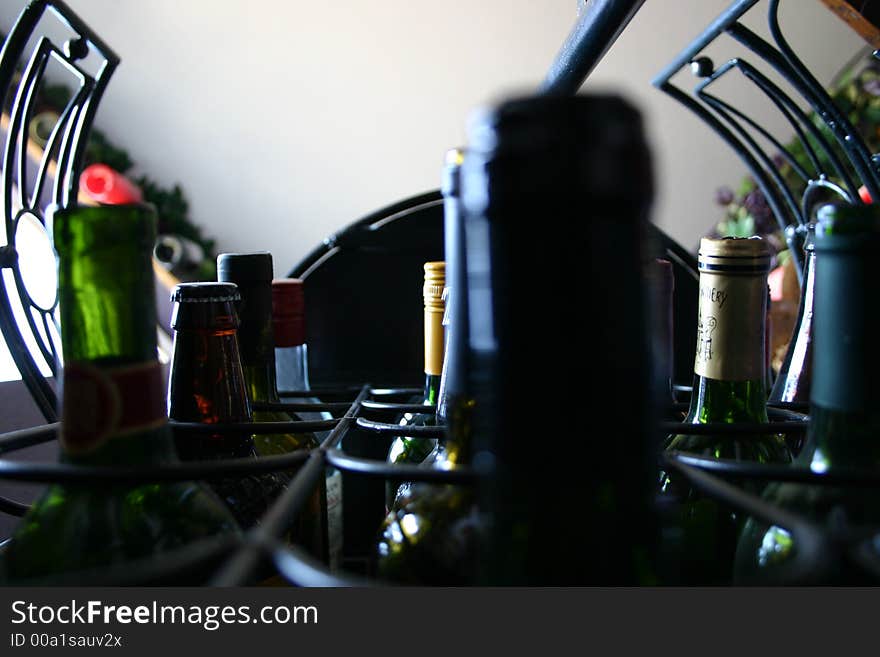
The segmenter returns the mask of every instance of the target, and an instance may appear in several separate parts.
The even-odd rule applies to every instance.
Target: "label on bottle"
[[[158,360],[115,368],[100,368],[88,362],[66,362],[62,376],[63,394],[60,442],[67,453],[81,453],[95,449],[113,437],[128,435],[162,426],[167,421],[162,370]]]
[[[701,271],[700,276],[697,342],[694,371],[698,375],[717,380],[730,381],[744,381],[764,378],[765,343],[764,339],[765,325],[766,283],[763,277]]]
[[[337,571],[342,567],[343,549],[343,522],[342,479],[342,473],[338,470],[334,469],[326,478],[328,530],[329,556],[329,564],[331,571]]]

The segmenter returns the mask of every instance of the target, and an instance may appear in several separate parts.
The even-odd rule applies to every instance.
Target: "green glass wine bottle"
[[[316,397],[301,395],[311,390],[308,363],[308,351],[306,342],[305,297],[304,282],[299,279],[277,279],[272,281],[273,305],[273,330],[277,379],[279,392],[298,392],[295,401],[306,403],[321,403]],[[329,565],[332,572],[342,568],[344,545],[343,483],[341,471],[328,465],[326,480],[327,497],[328,541]],[[306,421],[321,421],[334,419],[330,412],[299,412],[297,416]],[[319,441],[323,442],[331,431],[326,431],[315,434]]]
[[[445,306],[443,299],[443,293],[445,286],[445,262],[425,262],[423,291],[424,303],[424,365],[425,380],[424,391],[420,403],[429,406],[435,407],[438,401],[444,357],[444,328],[442,323]],[[403,435],[394,439],[389,449],[387,461],[394,464],[420,464],[437,445],[437,440],[428,438],[410,437]],[[432,426],[436,424],[436,411],[432,409],[429,413],[405,413],[398,423],[402,426]],[[399,485],[389,482],[386,492],[386,509],[391,509],[398,495],[404,495],[410,483],[404,482]]]
[[[53,238],[58,256],[60,328],[64,358],[60,439],[63,463],[109,467],[172,464],[178,462],[167,421],[161,367],[157,359],[155,295],[151,253],[156,236],[155,208],[147,205],[60,208],[51,213]],[[236,534],[239,530],[228,510],[206,486],[192,482],[96,485],[76,484],[52,485],[31,507],[4,552],[2,570],[9,581],[41,577],[121,563],[181,547],[199,538]]]
[[[478,497],[473,487],[414,483],[403,489],[383,522],[377,547],[377,570],[380,577],[401,583],[451,585],[477,582],[488,522],[478,503]],[[446,302],[446,347],[442,356],[442,377],[437,405],[438,420],[446,427],[445,434],[422,462],[423,466],[445,470],[472,463],[475,453],[471,421],[474,404],[467,387],[468,324],[464,219],[460,206],[459,185],[463,151],[455,149],[447,153],[443,172],[445,268],[448,295]],[[429,290],[426,268],[426,322],[428,322],[428,291],[436,299],[438,290]],[[437,347],[426,343],[426,365],[428,352],[436,355]],[[437,317],[433,314],[429,320],[436,323]]]
[[[700,273],[698,335],[694,370],[695,374],[691,402],[685,423],[768,423],[766,407],[765,348],[766,278],[769,270],[770,254],[766,241],[756,238],[701,239],[699,258]],[[669,570],[678,572],[682,583],[708,585],[728,583],[732,574],[733,556],[742,520],[733,512],[693,489],[674,472],[662,472],[660,491],[674,494],[681,502],[679,525],[681,543],[676,551],[677,564]],[[667,438],[664,448],[704,456],[762,463],[788,463],[790,456],[782,436],[768,433],[753,435],[674,435]]]
[[[873,298],[876,255],[880,249],[880,211],[876,205],[854,206],[831,204],[818,208],[815,235],[815,279],[813,359],[810,399],[810,418],[806,443],[794,463],[819,475],[829,475],[840,470],[880,469],[880,388],[875,384],[880,355],[880,312]],[[878,582],[845,559],[826,561],[820,558],[808,575],[797,581],[786,580],[786,568],[798,553],[799,546],[789,529],[749,518],[743,528],[736,551],[735,582],[745,584],[776,583],[801,584],[861,584]],[[773,482],[765,487],[764,500],[796,514],[827,530],[867,536],[880,531],[880,491],[876,487],[815,485]],[[874,559],[880,556],[874,542]]]
[[[227,423],[249,423],[252,418],[239,352],[237,333],[239,319],[234,305],[240,298],[236,285],[227,283],[201,282],[178,284],[172,294],[174,339],[168,391],[168,409],[171,420],[209,424],[220,427]],[[242,528],[248,529],[257,524],[270,505],[285,490],[285,478],[280,473],[267,472],[210,479],[206,481],[231,511]],[[177,452],[182,461],[197,461],[257,457],[251,432],[223,432],[211,433],[174,430]]]
[[[272,293],[273,265],[271,253],[266,252],[244,254],[224,253],[217,257],[218,281],[237,284],[241,298],[240,314],[241,322],[238,334],[242,365],[255,422],[285,422],[300,420],[298,416],[281,411],[260,409],[255,405],[269,403],[281,403],[277,390],[272,315]],[[328,545],[326,482],[322,481],[311,497],[307,513],[301,515],[292,533],[293,540],[300,543],[316,558],[325,563],[329,560]],[[271,434],[255,434],[254,440],[258,455],[276,455],[317,448],[319,444],[315,435],[309,432],[280,432]]]
[[[393,507],[387,514],[380,529],[376,552],[376,571],[381,579],[410,585],[466,585],[475,583],[479,574],[479,561],[482,555],[488,521],[480,509],[473,486],[411,483],[398,494]],[[450,404],[452,411],[444,436],[432,452],[430,467],[445,471],[472,464],[474,454],[471,426],[473,402]]]

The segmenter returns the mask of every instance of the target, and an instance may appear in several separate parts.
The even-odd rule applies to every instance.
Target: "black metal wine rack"
[[[380,583],[366,571],[334,573],[282,539],[331,464],[350,477],[471,485],[492,474],[464,468],[447,471],[387,464],[381,459],[353,456],[341,448],[401,434],[393,418],[404,412],[430,408],[398,402],[418,391],[364,386],[312,391],[327,404],[284,403],[278,409],[333,413],[336,419],[322,422],[260,423],[246,425],[251,433],[272,433],[280,430],[331,431],[319,448],[282,456],[173,465],[156,468],[113,468],[18,462],[6,457],[15,451],[55,439],[58,430],[55,393],[21,335],[5,285],[0,287],[0,327],[25,383],[49,425],[0,435],[0,479],[30,482],[104,486],[120,483],[201,479],[297,468],[297,474],[257,527],[238,538],[208,539],[153,559],[67,575],[37,584],[177,584],[185,580],[217,585],[250,584],[268,561],[288,583],[305,586],[356,586]],[[787,43],[778,22],[779,0],[767,0],[772,45],[741,23],[744,15],[762,0],[737,0],[654,80],[654,84],[703,119],[746,163],[798,257],[798,236],[821,189],[858,204],[858,184],[863,184],[874,198],[880,198],[878,159]],[[0,267],[10,270],[41,358],[53,369],[57,355],[49,325],[56,307],[36,304],[29,296],[21,271],[14,237],[22,213],[30,213],[44,223],[39,200],[51,161],[57,166],[51,201],[64,207],[73,201],[84,146],[96,108],[119,58],[60,0],[32,0],[26,7],[0,52],[0,91],[12,99],[3,164],[3,207],[8,245],[0,248]],[[696,488],[732,509],[788,529],[800,548],[791,563],[777,575],[779,584],[813,581],[817,574],[845,561],[870,583],[880,582],[880,547],[874,533],[854,530],[839,516],[832,526],[819,526],[804,517],[773,506],[736,484],[746,481],[791,481],[820,486],[880,487],[880,472],[869,469],[818,474],[803,468],[734,462],[682,453],[658,452],[658,468],[677,470]],[[551,94],[574,94],[645,0],[593,0],[588,3],[548,73],[542,91]],[[799,200],[779,175],[766,143],[793,166],[793,156],[757,122],[708,90],[715,81],[738,70],[782,112],[808,151],[811,168],[798,167],[807,188]],[[51,135],[31,196],[23,193],[26,128],[32,116],[34,94],[49,60],[58,61],[80,84]],[[766,425],[682,425],[678,406],[656,428],[658,437],[675,432],[736,436],[768,430]],[[756,58],[755,64],[740,56],[718,67],[701,52],[723,33],[732,37]],[[804,434],[808,421],[804,407],[781,406],[770,409],[773,433]],[[50,14],[73,34],[61,48],[41,33],[41,22]],[[673,78],[687,66],[700,78],[692,97],[673,84]],[[28,505],[0,497],[0,512],[22,517]],[[793,89],[787,92],[760,71],[758,64],[770,65]],[[30,41],[36,44],[19,82],[13,83],[16,67]],[[817,131],[816,122],[799,109],[794,97],[804,98],[828,130]],[[442,428],[407,428],[407,436],[440,437]],[[218,432],[217,426],[175,424],[177,430]],[[696,277],[693,258],[672,256]],[[13,213],[13,189],[19,190],[18,210]],[[347,558],[369,560],[364,550]],[[575,426],[589,433],[589,421]],[[228,425],[223,430],[240,431],[242,426]],[[81,64],[91,57],[91,73]]]

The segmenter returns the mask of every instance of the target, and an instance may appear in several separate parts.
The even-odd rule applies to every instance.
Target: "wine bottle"
[[[150,259],[156,232],[156,213],[151,205],[119,205],[99,207],[73,207],[51,211],[53,239],[58,256],[60,330],[65,361],[62,376],[60,444],[64,463],[110,467],[172,464],[178,461],[167,422],[161,368],[157,359],[154,279]],[[206,486],[193,482],[97,485],[83,483],[51,485],[25,516],[3,554],[3,569],[8,580],[18,580],[123,563],[132,559],[150,557],[205,537],[236,534],[239,530],[231,514]]]
[[[237,333],[239,319],[234,305],[240,298],[237,287],[228,283],[203,282],[177,285],[171,296],[174,307],[171,326],[175,330],[168,390],[169,418],[183,422],[197,422],[221,426],[226,423],[249,423],[252,419],[239,352]],[[250,528],[257,524],[270,505],[286,487],[283,476],[272,472],[210,479],[206,481],[231,511],[242,528]],[[182,461],[245,458],[257,458],[253,437],[249,432],[225,432],[211,433],[175,431],[175,446]]]
[[[272,294],[273,266],[271,254],[266,252],[244,254],[228,253],[220,254],[217,259],[218,279],[222,282],[236,283],[241,297],[240,313],[239,344],[248,397],[253,409],[254,422],[287,422],[300,419],[296,415],[274,410],[262,410],[256,405],[281,402],[277,391],[272,318]],[[315,558],[328,563],[326,483],[323,479],[310,498],[307,512],[299,516],[297,526],[292,529],[293,540],[300,542]],[[254,442],[259,455],[275,455],[317,448],[319,444],[315,434],[308,432],[283,432],[254,435]]]
[[[460,186],[461,167],[465,154],[462,148],[448,150],[445,156],[441,186],[444,202],[444,246],[446,269],[445,309],[443,323],[445,331],[445,349],[436,414],[438,423],[445,426],[449,424],[451,416],[456,414],[456,407],[461,404],[470,407],[470,399],[467,393],[467,367],[468,333],[466,249],[464,214],[461,207]]]
[[[179,235],[162,234],[157,237],[153,252],[154,257],[160,265],[179,279],[192,279],[197,275],[205,256],[203,248],[197,243],[189,239]]]
[[[527,585],[630,584],[651,582],[654,516],[652,498],[657,448],[651,429],[654,413],[642,270],[642,238],[653,192],[650,159],[638,111],[618,97],[596,95],[573,97],[542,96],[512,99],[475,116],[468,129],[469,140],[461,171],[461,194],[465,223],[469,341],[467,379],[472,408],[474,462],[491,473],[480,488],[479,507],[491,515],[492,524],[480,578],[483,583]],[[538,396],[542,402],[533,410],[527,401]]]
[[[809,403],[810,397],[812,354],[812,323],[814,298],[816,253],[814,244],[815,236],[815,223],[807,224],[804,245],[805,257],[800,302],[794,330],[783,362],[769,397],[769,402],[792,402]]]
[[[809,425],[806,443],[794,463],[819,475],[830,475],[841,470],[877,469],[880,465],[880,391],[875,380],[880,354],[880,316],[873,295],[875,275],[874,260],[880,246],[880,212],[876,206],[831,204],[818,208],[814,240],[816,256],[814,267],[815,283],[813,359]],[[801,548],[790,529],[750,518],[745,524],[736,550],[735,581],[739,583],[841,584],[878,582],[845,558],[829,561],[820,553],[813,569],[798,569],[807,577],[796,582],[785,579],[787,567]],[[774,482],[767,485],[762,497],[775,506],[797,514],[821,528],[837,529],[840,535],[875,536],[880,526],[880,496],[877,487],[816,485]],[[870,548],[874,559],[878,557],[876,543]]]
[[[423,287],[424,307],[424,366],[425,380],[423,396],[418,402],[428,406],[435,407],[438,401],[444,355],[444,330],[442,322],[445,304],[442,298],[445,285],[445,262],[429,262],[424,264],[424,283]],[[403,436],[394,439],[390,446],[387,461],[394,464],[417,464],[423,462],[438,443],[435,439]],[[433,407],[429,412],[405,413],[398,423],[403,427],[412,426],[431,426],[436,424],[436,411]],[[390,509],[398,495],[404,493],[409,485],[406,481],[398,487],[393,482],[389,482],[386,492],[386,508]]]
[[[298,279],[277,279],[272,282],[273,327],[278,392],[309,392],[308,353],[306,341],[305,298],[303,282]],[[332,466],[327,468],[326,486],[327,494],[328,540],[329,564],[332,571],[341,568],[343,553],[343,502],[342,473]],[[327,412],[315,412],[301,411],[297,416],[306,421],[333,420],[333,415]],[[309,396],[297,396],[296,400],[307,403],[321,403],[317,398]],[[316,434],[319,441],[323,441],[330,432],[321,432]]]
[[[699,256],[700,271],[698,332],[691,403],[685,423],[768,423],[766,407],[765,348],[766,278],[769,270],[770,252],[764,239],[746,238],[701,239]],[[681,581],[688,584],[713,585],[728,583],[732,574],[733,557],[741,520],[735,513],[695,490],[673,472],[663,472],[660,478],[660,491],[674,494],[681,502],[679,525],[681,539],[678,554]],[[790,456],[783,437],[769,432],[755,435],[672,435],[667,438],[665,448],[705,456],[763,463],[788,463]]]
[[[376,552],[376,571],[381,579],[404,584],[433,585],[464,585],[476,583],[479,572],[479,560],[482,554],[488,520],[478,505],[475,491],[469,486],[411,483],[400,491],[391,510],[387,514],[380,529]],[[445,470],[472,464],[474,454],[469,411],[471,407],[458,406],[434,452],[430,467]]]

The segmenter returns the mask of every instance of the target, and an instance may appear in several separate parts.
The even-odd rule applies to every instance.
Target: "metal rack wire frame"
[[[667,66],[653,79],[652,84],[693,112],[729,145],[745,164],[767,200],[796,260],[799,278],[803,268],[803,230],[821,190],[829,190],[849,204],[862,203],[857,185],[863,184],[874,199],[880,198],[880,168],[860,134],[797,55],[784,35],[779,22],[779,0],[767,0],[767,19],[773,45],[740,22],[743,16],[762,0],[736,0]],[[710,91],[716,81],[735,72],[741,73],[782,114],[808,158],[811,171],[801,165],[789,150],[757,121]],[[791,94],[776,84],[744,55],[732,58],[718,67],[702,52],[722,34],[727,34],[765,65],[769,65],[791,87]],[[780,174],[772,155],[780,155],[807,187],[799,199]],[[691,95],[673,83],[672,78],[688,66],[698,80]],[[814,112],[815,122],[795,100],[795,96],[804,100]],[[777,153],[771,154],[759,142],[759,138],[768,142]],[[832,135],[833,143],[826,140],[825,132]],[[829,167],[823,166],[821,156],[825,157]],[[817,120],[824,126],[825,133],[818,127]]]
[[[282,539],[320,482],[328,465],[355,475],[401,481],[418,481],[438,484],[475,485],[490,473],[462,467],[451,470],[436,470],[413,465],[400,465],[350,456],[339,445],[354,426],[370,436],[401,435],[401,425],[369,419],[364,414],[394,415],[412,410],[431,411],[429,406],[393,403],[385,400],[415,393],[416,389],[374,389],[365,384],[340,418],[329,421],[211,425],[172,423],[176,430],[221,432],[247,429],[255,433],[333,428],[318,448],[282,456],[185,463],[159,467],[84,467],[52,463],[40,464],[16,462],[4,457],[17,450],[56,438],[57,424],[0,435],[0,479],[97,486],[200,479],[299,468],[286,491],[274,502],[259,524],[237,540],[223,538],[202,540],[157,561],[130,562],[124,569],[112,565],[105,570],[67,574],[49,581],[33,581],[26,584],[62,584],[82,582],[116,584],[143,584],[180,581],[180,577],[194,572],[204,574],[208,583],[220,586],[250,584],[263,564],[270,562],[289,583],[302,586],[365,586],[383,582],[343,573],[334,573],[298,548],[284,544]],[[880,474],[875,470],[842,471],[820,474],[800,467],[746,463],[666,451],[658,456],[659,466],[679,471],[696,487],[731,508],[789,529],[801,547],[797,559],[780,572],[780,582],[804,581],[830,568],[839,559],[846,559],[871,572],[880,572],[880,567],[860,534],[847,543],[806,519],[772,505],[726,480],[758,480],[789,481],[821,486],[880,487]],[[770,408],[771,425],[733,424],[694,425],[667,421],[656,426],[660,433],[710,433],[731,438],[756,432],[803,433],[807,427],[807,417],[785,408]],[[278,409],[339,412],[341,405],[292,402],[269,406]],[[426,437],[442,437],[443,427],[409,427],[405,434]],[[3,499],[1,511],[19,516],[28,509],[25,504]]]
[[[22,277],[15,239],[19,222],[26,216],[33,217],[45,227],[46,223],[40,203],[41,195],[54,166],[53,204],[63,208],[76,201],[82,160],[94,116],[110,78],[120,59],[62,0],[31,0],[22,11],[0,50],[0,104],[13,95],[8,128],[2,154],[2,196],[3,214],[8,244],[0,248],[0,269],[10,269],[29,330],[51,372],[56,373],[57,350],[52,335],[54,305],[48,308],[36,303],[29,293]],[[38,90],[50,60],[60,63],[77,88],[48,137],[32,190],[28,194],[27,161],[28,130],[34,111]],[[49,423],[57,419],[55,391],[42,374],[20,331],[4,283],[0,287],[0,328],[16,365],[39,410]],[[59,47],[43,34],[39,36],[17,83],[15,79],[16,69],[31,39],[38,34],[41,21],[50,14],[76,36]],[[89,74],[79,63],[93,52],[100,60],[96,75]]]

